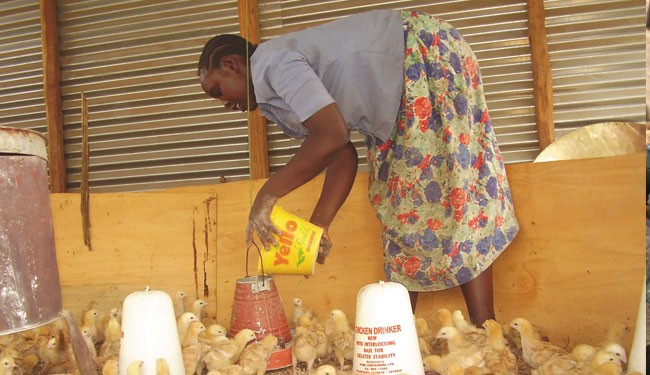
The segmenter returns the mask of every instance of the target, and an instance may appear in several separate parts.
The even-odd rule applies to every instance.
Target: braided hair
[[[256,46],[237,35],[223,34],[212,38],[205,45],[199,60],[198,69],[199,74],[203,69],[208,71],[218,67],[224,57],[230,55],[239,55],[249,60],[255,50]]]

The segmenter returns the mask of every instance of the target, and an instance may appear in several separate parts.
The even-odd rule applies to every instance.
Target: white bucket
[[[161,358],[166,359],[171,374],[185,374],[180,343],[174,310],[172,301],[169,295],[163,291],[151,290],[147,287],[144,291],[134,292],[128,295],[123,302],[122,323],[121,328],[122,334],[119,361],[119,375],[125,375],[128,367],[133,361],[144,360],[141,375],[156,375],[156,359]]]
[[[353,369],[355,374],[398,374],[423,375],[424,371],[408,292],[404,286],[398,283],[381,281],[378,283],[366,285],[359,292],[357,296],[355,331],[355,346],[353,362]]]

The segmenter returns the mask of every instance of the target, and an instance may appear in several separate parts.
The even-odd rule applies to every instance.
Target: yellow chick
[[[592,375],[620,375],[623,371],[620,362],[618,358],[615,354],[608,352],[604,350],[598,350],[597,352],[587,365],[585,365],[586,373]]]
[[[97,361],[97,352],[94,341],[93,342],[92,335],[92,331],[89,327],[85,326],[84,326],[82,327],[81,328],[81,335],[88,348],[93,360]]]
[[[92,307],[91,309],[85,312],[83,316],[81,328],[86,328],[87,332],[91,339],[93,343],[97,343],[98,334],[97,329],[97,321],[100,316],[100,312]]]
[[[428,322],[423,318],[415,317],[414,315],[414,319],[419,348],[422,358],[426,357],[428,355],[432,354],[433,349],[430,343],[431,339],[433,336],[428,327]]]
[[[278,340],[274,335],[268,335],[258,342],[255,342],[245,347],[240,356],[239,364],[242,366],[242,374],[247,375],[262,375],[266,372],[267,362],[274,348],[277,346]]]
[[[489,369],[495,374],[512,375],[518,374],[518,368],[516,356],[510,350],[506,344],[506,340],[503,334],[501,325],[495,320],[490,319],[485,321],[483,325],[487,333],[487,342],[483,349],[482,357],[485,362],[485,367]]]
[[[206,330],[202,336],[201,334],[201,341],[206,344],[211,346],[215,345],[219,341],[227,340],[227,332],[228,334],[227,328],[219,324],[211,324],[206,327]]]
[[[170,375],[170,371],[169,366],[165,358],[157,358],[156,361],[156,375]]]
[[[541,340],[536,338],[533,327],[530,322],[523,318],[516,318],[511,321],[510,326],[520,334],[522,350],[522,357],[527,364],[536,369],[545,362],[557,356],[568,354],[566,350],[556,346],[549,342]]]
[[[336,370],[334,366],[328,365],[320,365],[315,371],[315,375],[336,375]]]
[[[310,319],[314,318],[314,314],[312,310],[304,307],[302,298],[294,297],[292,300],[293,305],[292,322],[294,327],[299,325],[298,321],[301,316],[305,316]]]
[[[487,335],[486,331],[479,329],[474,325],[466,320],[461,310],[454,310],[452,313],[452,319],[454,326],[460,330],[463,334],[463,338],[468,342],[476,343],[482,345],[486,343]]]
[[[228,366],[235,364],[238,360],[243,350],[248,343],[256,339],[255,333],[249,329],[243,329],[238,331],[233,338],[219,341],[213,346],[203,359],[208,370],[211,371],[219,370]]]
[[[141,375],[142,369],[143,364],[144,362],[140,360],[136,361],[133,361],[127,368],[126,374],[129,375]]]
[[[190,312],[185,312],[178,318],[177,325],[179,337],[179,340],[182,342],[185,336],[190,323],[195,321],[199,321],[198,317],[194,313]]]
[[[112,308],[109,313],[109,317],[104,328],[104,336],[105,340],[115,341],[120,340],[121,336],[121,324],[119,318],[119,308]]]
[[[195,300],[192,304],[192,313],[194,313],[197,318],[201,319],[203,315],[203,312],[204,308],[208,306],[208,302],[204,299],[199,298]]]
[[[119,371],[119,364],[118,359],[108,359],[104,364],[102,368],[102,375],[118,375]]]
[[[5,375],[13,375],[14,371],[14,370],[17,366],[15,361],[13,357],[9,355],[5,354],[0,359],[0,374]]]
[[[335,333],[331,338],[331,342],[334,354],[334,356],[338,362],[340,370],[343,370],[345,362],[345,360],[352,360],[354,353],[354,335],[351,330]]]
[[[437,312],[437,316],[439,321],[441,325],[441,327],[449,327],[454,326],[454,324],[451,311],[445,308],[439,308]]]
[[[305,362],[307,366],[308,375],[312,374],[314,362],[318,354],[317,344],[318,344],[316,337],[311,331],[307,330],[308,331],[296,335],[291,349],[293,375],[297,375],[297,366],[298,362]]]
[[[39,349],[39,356],[45,365],[53,367],[59,365],[64,359],[65,355],[63,346],[58,336],[52,336],[46,341],[45,341]]]
[[[185,309],[185,303],[186,293],[183,291],[177,291],[174,298],[173,303],[176,319],[180,318],[182,314],[186,312]]]
[[[35,372],[34,370],[37,364],[38,365],[40,361],[40,359],[37,354],[31,353],[28,354],[23,356],[21,368],[25,371],[26,374],[30,374]]]
[[[205,330],[205,326],[199,321],[191,321],[188,327],[186,334],[181,343],[183,361],[186,374],[193,374],[197,371],[197,367],[202,356],[202,348],[198,338],[199,334]]]
[[[473,366],[480,366],[485,361],[482,357],[482,346],[478,345],[474,343],[466,342],[461,331],[455,327],[441,327],[437,333],[436,338],[446,340],[448,350],[448,354],[443,358],[447,366],[452,363],[456,363],[465,368]]]

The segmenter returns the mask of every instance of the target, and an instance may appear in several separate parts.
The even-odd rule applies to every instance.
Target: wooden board
[[[644,180],[644,154],[628,156],[543,163],[508,165],[507,170],[521,230],[514,242],[495,263],[495,302],[498,320],[505,322],[517,316],[526,317],[539,326],[552,341],[569,345],[578,342],[599,343],[611,321],[620,321],[634,326],[645,273]],[[91,194],[92,253],[83,247],[78,194],[51,194],[52,207],[65,307],[77,313],[92,300],[101,301],[107,309],[118,303],[129,293],[147,285],[173,293],[180,289],[209,298],[209,320],[229,326],[236,280],[246,275],[245,230],[249,208],[255,193],[264,181],[256,180],[145,193]],[[315,275],[308,279],[301,276],[275,276],[288,318],[292,312],[291,299],[297,296],[323,316],[335,307],[347,312],[353,322],[357,290],[363,286],[384,279],[379,224],[367,199],[367,175],[359,174],[349,197],[332,225],[330,233],[335,246],[325,265],[317,267]],[[435,311],[441,307],[466,310],[459,287],[446,291],[422,294],[415,314],[426,318],[436,327]],[[281,207],[308,219],[323,183],[320,177],[280,200]],[[248,271],[255,275],[257,260],[251,249]],[[624,338],[629,348],[631,334]]]
[[[79,194],[50,194],[64,307],[69,310],[78,318],[83,310],[94,300],[98,308],[106,312],[113,307],[122,307],[121,302],[129,293],[149,287],[166,291],[173,296],[177,290],[183,290],[192,298],[207,296],[212,306],[216,306],[215,291],[210,289],[216,285],[216,199],[215,195],[200,193],[172,193],[161,195],[141,193],[91,195],[90,206],[92,252],[84,245],[81,222]]]

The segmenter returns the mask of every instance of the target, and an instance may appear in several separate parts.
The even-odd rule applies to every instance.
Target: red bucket
[[[258,340],[270,334],[278,338],[278,341],[283,347],[291,341],[292,337],[279,293],[272,277],[259,275],[237,279],[229,333],[233,336],[241,330],[246,328],[252,330],[256,335]],[[291,365],[290,349],[287,347],[274,351],[267,365],[267,369],[271,370],[286,367]]]

